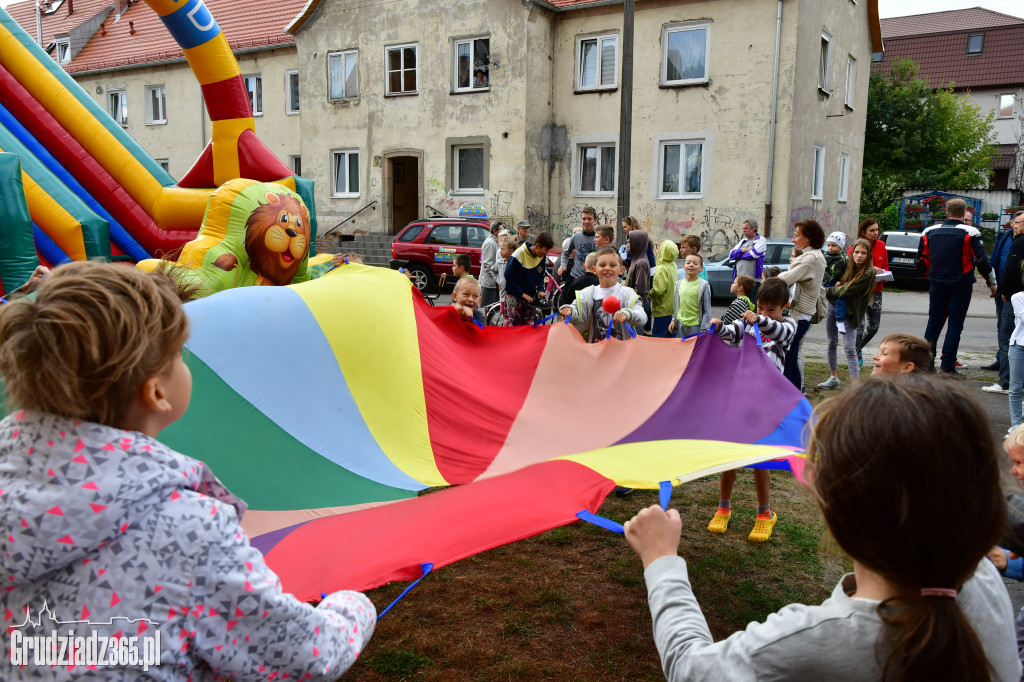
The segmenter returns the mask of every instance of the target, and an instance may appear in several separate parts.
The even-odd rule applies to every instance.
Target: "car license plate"
[[[891,260],[892,263],[909,264],[914,264],[914,259],[910,258],[892,257]]]

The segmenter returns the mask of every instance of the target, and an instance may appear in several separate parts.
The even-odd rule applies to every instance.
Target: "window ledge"
[[[286,116],[296,116],[300,114],[301,112],[297,110],[295,111],[286,111]]]
[[[389,98],[410,97],[414,96],[418,96],[418,91],[414,91],[412,92],[386,93],[385,92],[384,97]]]
[[[618,91],[618,85],[610,86],[586,88],[576,88],[573,92],[574,95],[580,95],[596,93],[612,93]]]
[[[452,190],[448,192],[449,196],[484,196],[487,190],[481,189],[460,189],[458,190]]]
[[[358,199],[360,195],[357,193],[347,193],[345,194],[332,194],[331,197],[333,199]]]
[[[334,105],[346,106],[350,105],[359,101],[359,95],[354,97],[328,98],[328,102]]]
[[[837,201],[839,203],[846,203],[848,202],[848,198],[838,198]]]
[[[161,121],[147,121],[146,124],[147,126],[151,126],[166,125],[168,121],[164,120],[159,120]]]
[[[849,103],[845,103],[844,105],[845,109],[851,112],[855,111],[855,108],[851,105]]]
[[[825,95],[823,96],[830,97],[832,94],[832,92],[824,88],[820,85],[818,85],[818,89],[817,87],[819,93]]]
[[[688,200],[701,199],[704,197],[703,193],[687,193],[685,194],[680,194],[660,195],[656,198],[659,200]]]
[[[450,90],[449,95],[453,96],[460,95],[467,95],[481,93],[486,93],[490,91],[489,85],[488,87],[472,89],[462,90]]]
[[[613,191],[598,192],[576,191],[573,196],[584,198],[592,197],[596,197],[611,198],[615,196],[615,192]]]
[[[708,88],[711,84],[710,78],[705,80],[689,82],[673,82],[667,83],[663,82],[659,83],[659,89],[678,89],[696,87],[701,87]]]
[[[819,195],[811,195],[810,200],[813,201],[822,201],[822,197]]]

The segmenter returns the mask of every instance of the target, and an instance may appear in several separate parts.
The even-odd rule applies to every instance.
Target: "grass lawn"
[[[651,634],[651,624],[640,562],[621,536],[583,522],[579,522],[451,564],[432,573],[387,614],[346,680],[664,680]],[[687,559],[694,590],[717,640],[793,602],[818,603],[827,597],[839,576],[853,567],[839,552],[821,552],[824,527],[809,491],[786,472],[772,473],[772,505],[780,518],[770,542],[759,544],[745,540],[754,522],[756,500],[751,470],[742,470],[733,495],[733,520],[726,535],[714,536],[705,530],[719,500],[718,477],[708,477],[676,487],[671,503],[684,518],[680,553]],[[610,494],[599,513],[622,523],[640,509],[658,502],[658,491],[638,491],[624,499]],[[406,585],[393,583],[368,593],[380,610],[392,601]],[[824,363],[807,362],[805,384],[812,388],[827,377]],[[811,388],[807,395],[813,404],[833,393]]]

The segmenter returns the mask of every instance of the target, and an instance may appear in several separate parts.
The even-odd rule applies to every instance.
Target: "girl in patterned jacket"
[[[181,356],[188,333],[187,319],[168,277],[121,266],[78,262],[57,268],[43,283],[35,300],[23,299],[0,307],[0,366],[9,399],[18,410],[0,422],[0,513],[6,589],[0,595],[6,625],[27,635],[98,635],[113,650],[134,639],[158,642],[157,660],[129,661],[114,655],[114,665],[98,669],[100,674],[119,679],[204,680],[335,679],[353,663],[375,628],[375,607],[360,592],[331,593],[315,608],[286,593],[238,524],[245,508],[202,463],[163,446],[155,437],[185,412],[191,396],[191,375]],[[13,654],[0,658],[0,679],[70,679],[84,673],[80,666],[16,665]],[[34,627],[47,615],[46,629]]]

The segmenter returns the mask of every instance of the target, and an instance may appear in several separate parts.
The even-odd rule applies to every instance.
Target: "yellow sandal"
[[[719,508],[716,512],[712,520],[707,527],[710,532],[718,534],[722,534],[726,531],[731,515],[731,510],[723,509]]]
[[[776,513],[772,512],[770,516],[757,515],[755,525],[748,538],[749,541],[758,542],[763,542],[768,540],[771,536],[778,517]]]

